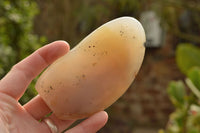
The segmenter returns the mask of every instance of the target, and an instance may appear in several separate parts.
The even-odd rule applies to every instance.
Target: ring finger
[[[56,127],[57,127],[59,133],[66,129],[74,122],[76,121],[74,120],[61,120],[57,118],[53,113],[52,115],[46,118],[43,118],[49,121],[52,121],[51,125],[52,124]],[[48,125],[43,119],[42,123],[43,121],[49,128],[50,131],[50,125]]]
[[[39,120],[43,118],[45,118],[43,117],[51,112],[51,110],[49,108],[39,95],[37,95],[37,96],[33,98],[33,99],[23,106],[26,110],[34,119]],[[57,118],[54,114],[51,115],[47,118],[51,120],[52,120],[54,124],[55,124],[58,129],[59,133],[60,132],[64,130],[71,125],[74,121],[75,120],[61,120]],[[42,124],[46,126],[47,125],[43,120]],[[36,109],[38,110],[35,110]]]
[[[104,126],[108,119],[108,116],[106,112],[105,111],[101,111],[91,116],[85,120],[83,121],[79,124],[65,132],[66,133],[94,133],[98,131],[98,130]],[[44,122],[48,128],[50,132],[53,132],[49,129],[51,129],[51,127],[55,127],[56,126],[58,130],[58,132],[61,132],[70,126],[75,120],[61,120],[57,118],[56,117],[53,113],[49,118],[46,118],[51,120],[54,122],[50,124],[46,124],[43,120],[43,124]]]
[[[28,113],[35,119],[38,120],[42,119],[45,115],[49,114],[51,111],[50,109],[39,95],[37,95],[37,96],[33,98],[33,99],[23,106]]]

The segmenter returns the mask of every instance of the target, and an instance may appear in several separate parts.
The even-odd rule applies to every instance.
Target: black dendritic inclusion
[[[50,86],[50,89],[53,90],[53,88],[54,87]]]
[[[77,75],[76,78],[75,82],[71,85],[75,86],[79,86],[81,82],[85,79],[86,79],[86,74],[80,74],[82,75]]]
[[[85,74],[82,74],[82,78],[85,78],[86,77]]]
[[[120,30],[120,36],[123,36],[124,32]]]
[[[49,93],[52,89],[53,90],[55,89],[51,86],[50,85],[49,89],[45,89],[44,91],[45,93]]]
[[[91,47],[95,48],[95,45],[89,45],[88,48],[93,48]]]
[[[84,49],[84,52],[90,52],[91,47],[92,48],[95,48],[97,46],[93,45],[89,45],[88,47],[89,49],[88,50]],[[93,53],[92,56],[96,56],[97,54],[98,53]]]
[[[92,52],[91,54],[93,57],[98,56],[98,61],[100,59],[100,56],[105,56],[108,55],[108,52],[105,50],[104,51],[101,51],[101,52],[99,51],[98,53],[95,49],[94,51],[92,52],[92,48],[96,48],[96,45],[92,44],[89,45],[89,46],[87,46],[88,47],[88,49],[85,48],[85,49],[83,49],[84,52],[89,52],[89,53]],[[121,34],[124,34],[124,32],[123,31],[120,31]],[[93,52],[95,52],[93,53]]]

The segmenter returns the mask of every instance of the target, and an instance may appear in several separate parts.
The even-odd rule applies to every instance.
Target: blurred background
[[[109,120],[106,126],[98,132],[103,133],[196,133],[200,132],[200,62],[200,1],[198,0],[112,0],[103,0],[99,1],[89,0],[57,0],[1,0],[0,3],[0,79],[9,71],[12,66],[39,48],[46,44],[56,40],[66,40],[72,48],[91,32],[101,25],[115,18],[123,16],[130,16],[134,17],[140,21],[144,27],[147,36],[146,53],[143,64],[139,73],[134,82],[122,97],[110,107],[106,110],[109,114]],[[37,94],[34,88],[37,77],[28,88],[26,92],[20,100],[21,105],[27,102]]]

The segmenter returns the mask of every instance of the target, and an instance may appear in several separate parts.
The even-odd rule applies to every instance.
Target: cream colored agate
[[[74,48],[47,68],[38,80],[35,87],[39,94],[57,117],[64,120],[71,119],[79,119],[87,117],[110,106],[112,104],[125,92],[133,81],[142,63],[145,51],[144,44],[146,40],[144,30],[141,24],[135,19],[131,17],[122,17],[113,20],[103,25],[94,31],[85,38]]]

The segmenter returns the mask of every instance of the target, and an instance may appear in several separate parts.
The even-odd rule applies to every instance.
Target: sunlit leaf
[[[195,66],[199,66],[200,68],[200,49],[197,47],[190,44],[179,44],[177,48],[176,54],[176,58],[177,64],[181,71],[186,75],[189,70],[189,69]]]
[[[170,82],[170,83],[167,90],[169,95],[170,99],[175,106],[179,108],[180,108],[184,107],[185,101],[184,96],[185,98],[186,94],[184,83],[181,81],[179,81],[175,82],[177,81],[174,81]]]
[[[188,75],[188,76],[193,83],[199,91],[200,93],[200,67],[195,67],[191,69],[190,69],[187,75]]]

